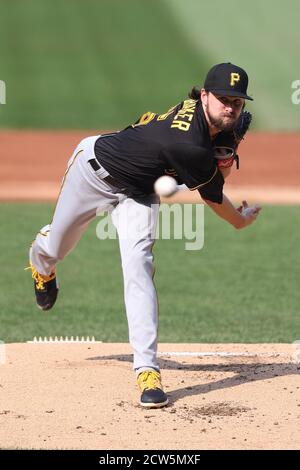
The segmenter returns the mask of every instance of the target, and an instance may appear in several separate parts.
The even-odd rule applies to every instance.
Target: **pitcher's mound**
[[[5,359],[0,366],[1,373],[0,388],[0,447],[26,449],[263,449],[300,449],[300,353],[294,345],[274,344],[252,345],[161,344],[159,357],[164,387],[170,401],[168,408],[144,410],[138,406],[139,395],[132,366],[132,351],[128,344],[68,343],[48,344],[6,344]]]

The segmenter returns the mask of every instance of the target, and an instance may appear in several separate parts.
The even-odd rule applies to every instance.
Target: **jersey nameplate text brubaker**
[[[197,100],[190,99],[186,100],[185,100],[181,109],[175,116],[172,122],[171,127],[172,128],[176,128],[183,131],[188,131],[190,127],[192,119],[193,119],[196,107]]]

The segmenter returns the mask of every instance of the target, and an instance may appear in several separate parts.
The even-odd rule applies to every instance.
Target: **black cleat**
[[[42,310],[46,311],[51,309],[54,305],[56,301],[58,293],[59,288],[58,283],[55,271],[49,275],[43,275],[39,274],[31,263],[30,268],[32,272],[32,277],[34,280],[34,287],[36,299],[37,306]]]
[[[140,401],[140,406],[148,408],[159,408],[168,405],[168,400],[167,396],[164,392],[162,387],[160,373],[154,370],[146,370],[138,375],[137,381],[139,386],[142,393]]]

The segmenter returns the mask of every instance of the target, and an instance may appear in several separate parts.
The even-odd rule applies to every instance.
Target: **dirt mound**
[[[292,346],[282,344],[246,345],[160,344],[160,362],[164,386],[171,402],[167,408],[152,410],[140,408],[138,404],[139,395],[132,369],[132,354],[128,344],[80,343],[63,343],[12,344],[6,345],[6,360],[0,367],[1,372],[0,389],[0,448],[49,449],[300,449],[300,364],[295,359]]]

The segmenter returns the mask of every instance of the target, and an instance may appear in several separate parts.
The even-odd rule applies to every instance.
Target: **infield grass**
[[[258,222],[245,230],[237,231],[215,216],[209,209],[205,208],[205,247],[199,251],[185,251],[183,240],[158,240],[154,249],[156,270],[155,280],[159,295],[160,313],[160,342],[291,342],[300,338],[300,296],[299,292],[300,262],[299,246],[300,236],[297,226],[299,219],[299,207],[264,207]],[[117,240],[100,241],[96,236],[97,219],[91,224],[77,247],[58,268],[61,290],[57,304],[53,310],[46,313],[40,311],[35,307],[31,274],[23,270],[27,263],[27,249],[36,232],[51,219],[53,204],[1,204],[0,211],[2,224],[0,237],[1,263],[0,292],[0,339],[5,342],[16,342],[30,340],[35,336],[86,335],[95,336],[97,340],[116,342],[127,341],[127,326],[123,298],[122,275]]]

